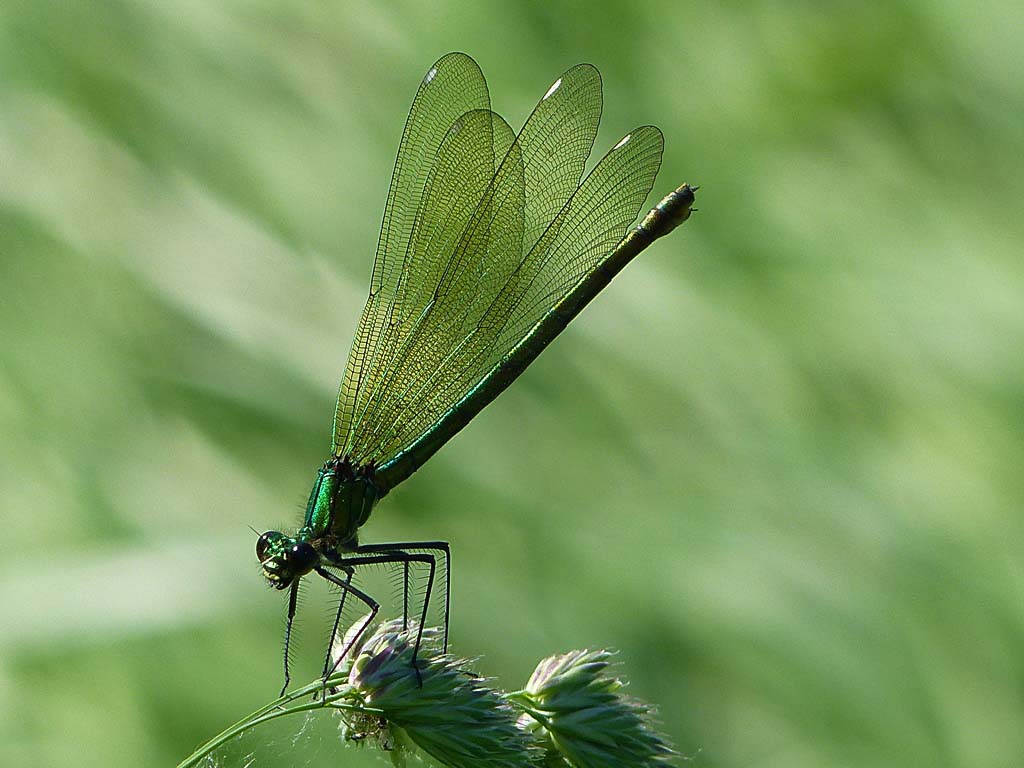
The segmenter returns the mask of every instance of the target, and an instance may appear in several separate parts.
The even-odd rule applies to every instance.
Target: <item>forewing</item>
[[[525,188],[524,253],[528,252],[577,188],[596,138],[603,106],[602,82],[598,70],[590,64],[580,64],[568,70],[552,84],[534,110],[517,137],[523,155]]]
[[[408,256],[396,291],[389,320],[380,335],[373,368],[367,372],[348,442],[348,453],[355,462],[366,463],[375,458],[366,451],[369,436],[382,427],[382,412],[402,407],[402,393],[445,353],[462,309],[456,304],[463,284],[488,268],[488,261],[466,256],[488,252],[497,256],[519,251],[522,233],[522,167],[513,160],[512,131],[499,115],[480,109],[462,116],[452,125],[431,170],[414,227]],[[486,231],[474,225],[500,198],[519,202],[506,205],[504,216]],[[490,247],[479,248],[466,232],[488,238]],[[496,176],[495,158],[506,159]]]
[[[381,377],[369,399],[368,410],[355,426],[352,456],[357,463],[379,462],[388,458],[382,452],[382,446],[401,440],[406,422],[414,416],[412,404],[426,382],[453,354],[457,354],[467,325],[482,311],[474,287],[486,282],[488,274],[510,273],[515,267],[522,249],[524,187],[522,162],[518,147],[511,139],[511,131],[500,117],[492,114],[495,136],[502,136],[499,126],[504,126],[509,143],[498,171],[491,176],[487,190],[476,207],[470,210],[468,220],[453,243],[446,241],[443,249],[438,242],[425,242],[430,270],[420,287],[425,299],[424,307],[402,335],[399,347],[380,372]],[[428,219],[445,216],[445,206],[435,206],[423,218]],[[452,141],[452,153],[459,154],[457,141]]]
[[[416,214],[420,208],[426,179],[451,125],[464,113],[489,108],[489,98],[485,80],[476,62],[465,54],[453,53],[441,58],[429,69],[420,85],[408,116],[393,172],[371,279],[370,291],[351,349],[336,408],[333,451],[337,455],[345,452],[345,445],[367,376],[378,364],[382,335],[390,320],[394,297],[404,268]]]

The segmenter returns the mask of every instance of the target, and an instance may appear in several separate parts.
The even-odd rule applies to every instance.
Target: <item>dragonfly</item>
[[[433,64],[421,81],[408,116],[395,163],[366,300],[351,347],[337,399],[330,456],[317,471],[301,527],[291,535],[271,529],[259,535],[255,549],[267,584],[288,594],[282,695],[290,682],[289,652],[301,578],[314,573],[341,591],[331,639],[334,644],[347,598],[361,602],[369,612],[346,633],[346,647],[337,655],[328,650],[323,672],[324,683],[377,615],[381,604],[352,581],[357,569],[379,564],[403,571],[403,609],[408,622],[409,569],[426,572],[413,664],[418,676],[417,656],[434,584],[444,575],[444,650],[448,646],[451,552],[446,540],[361,544],[358,533],[379,501],[414,472],[508,387],[630,260],[690,217],[697,187],[684,184],[671,192],[630,229],[654,184],[663,155],[663,133],[652,125],[639,126],[617,142],[586,176],[585,166],[595,141],[603,105],[601,76],[594,66],[582,63],[567,70],[551,85],[517,134],[491,107],[487,84],[477,63],[465,53],[448,53]]]

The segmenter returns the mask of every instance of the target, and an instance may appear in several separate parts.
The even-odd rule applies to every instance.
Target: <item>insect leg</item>
[[[351,584],[351,569],[347,569],[348,573],[348,578],[345,582],[318,564],[314,569],[321,577],[339,587],[345,592],[350,592],[370,608],[370,612],[358,630],[325,672],[323,679],[325,686],[327,680],[340,664],[342,659],[346,656],[371,623],[379,610],[379,604],[371,597]]]
[[[359,546],[356,551],[360,553],[383,553],[408,550],[420,550],[438,552],[443,554],[445,574],[445,594],[443,628],[443,642],[442,651],[447,653],[449,631],[450,613],[451,579],[451,563],[450,544],[445,541],[423,541],[421,542],[408,542],[373,544]],[[403,597],[407,603],[407,585],[406,592]]]
[[[290,648],[290,642],[294,617],[296,612],[299,583],[297,579],[292,585],[290,591],[287,618],[284,651],[284,683],[279,695],[283,696],[290,682],[289,658]]]
[[[338,607],[329,638],[329,642],[325,658],[323,673],[324,680],[328,677],[331,666],[333,644],[338,632],[339,626],[354,573],[354,569],[350,568],[343,568],[346,571],[345,588],[341,590],[341,594]]]
[[[433,555],[426,553],[410,553],[395,549],[376,554],[361,556],[347,557],[340,561],[349,567],[353,566],[375,564],[400,563],[406,565],[410,563],[424,563],[429,567],[428,578],[413,654],[412,663],[419,683],[422,687],[421,675],[417,663],[418,653],[421,645],[423,632],[436,573],[436,560]],[[365,626],[359,631],[360,635],[365,630]],[[355,594],[355,589],[350,587]]]

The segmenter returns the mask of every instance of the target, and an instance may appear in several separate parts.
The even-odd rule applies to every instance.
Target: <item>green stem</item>
[[[290,703],[324,689],[322,681],[316,681],[269,703],[240,720],[205,743],[180,763],[176,768],[188,768],[197,765],[199,761],[232,739],[244,732],[262,724],[281,717],[328,707],[373,715],[380,714],[378,710],[338,701],[351,694],[345,691],[294,706],[286,706]]]

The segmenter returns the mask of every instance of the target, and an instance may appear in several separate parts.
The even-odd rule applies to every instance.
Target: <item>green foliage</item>
[[[446,50],[467,50],[486,71],[496,110],[518,125],[557,72],[583,60],[601,68],[607,102],[597,146],[607,147],[640,121],[660,126],[667,144],[653,199],[683,180],[701,185],[698,214],[635,260],[513,387],[374,512],[365,540],[449,539],[453,544],[453,643],[487,652],[483,673],[517,681],[557,648],[618,647],[630,662],[631,693],[657,703],[667,736],[702,768],[779,765],[789,768],[981,768],[1023,762],[1020,650],[1024,645],[1024,517],[1023,261],[1024,81],[1018,74],[1024,31],[1021,3],[423,3],[5,0],[0,3],[0,515],[0,766],[165,766],[280,688],[282,597],[262,587],[249,530],[295,526],[312,479],[330,444],[334,398],[365,291],[401,126],[423,68]],[[294,655],[297,680],[317,675],[330,629],[328,594],[311,586],[300,609]],[[339,767],[336,723],[311,721],[302,739],[285,717],[260,727],[286,730],[277,764]],[[345,768],[379,762],[370,749],[343,751]],[[230,743],[225,765],[246,765],[246,740]]]

